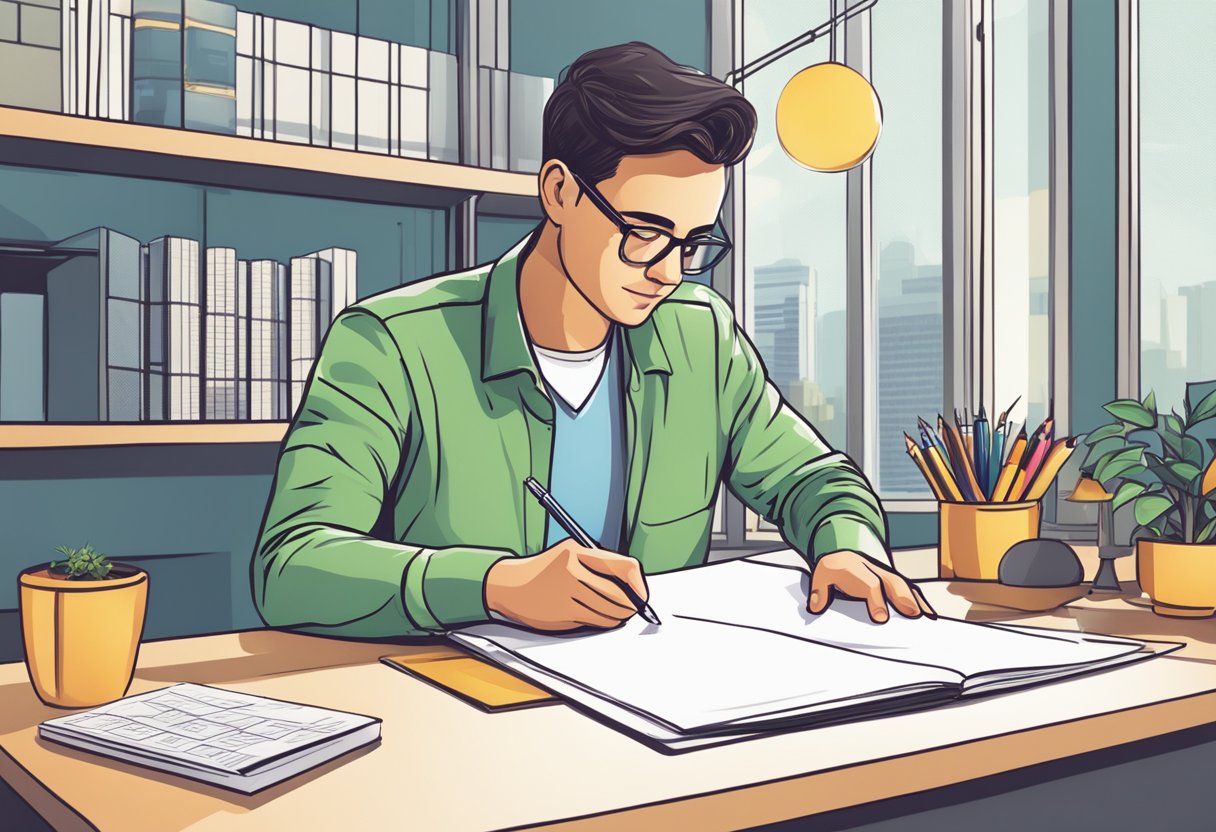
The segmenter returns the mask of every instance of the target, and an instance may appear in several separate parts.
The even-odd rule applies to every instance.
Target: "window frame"
[[[994,374],[993,310],[993,49],[985,47],[983,22],[994,20],[994,0],[947,1],[942,4],[943,372],[944,407],[964,410],[979,399],[978,390],[990,399]],[[1057,423],[1065,433],[1069,425],[1069,46],[1069,5],[1061,0],[1050,0],[1048,37],[1050,209],[1048,299],[1049,308],[1048,379]],[[849,378],[861,378],[846,391],[846,452],[863,470],[877,456],[875,302],[877,276],[872,224],[873,160],[847,171],[846,360]],[[1135,26],[1124,22],[1138,20],[1138,0],[1130,0],[1130,7],[1120,7],[1121,56],[1120,77],[1131,103],[1120,108],[1121,152],[1120,173],[1120,226],[1120,297],[1136,299],[1120,305],[1127,326],[1138,320],[1138,253],[1137,182],[1135,120],[1126,114],[1135,112]],[[751,315],[743,259],[747,244],[744,227],[734,219],[744,215],[746,175],[742,165],[736,168],[722,217],[735,244],[732,254],[715,270],[712,284],[734,307],[739,324],[750,332]],[[744,64],[743,36],[744,0],[711,0],[711,68],[718,78]],[[745,506],[722,485],[719,500],[721,522],[715,521],[713,548],[744,551],[771,547],[781,539],[777,532],[747,532]],[[849,20],[842,37],[844,62],[870,79],[872,56],[870,9]],[[928,498],[882,500],[887,513],[924,513],[937,511],[937,501]],[[1139,355],[1120,350],[1120,381],[1128,389],[1135,389]],[[1054,518],[1053,506],[1047,501],[1047,520]],[[995,402],[984,400],[987,410],[996,412]]]

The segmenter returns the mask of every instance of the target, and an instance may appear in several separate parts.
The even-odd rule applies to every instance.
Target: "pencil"
[[[991,447],[991,439],[989,431],[989,425],[984,405],[981,403],[978,415],[975,421],[973,430],[975,447],[974,452],[976,463],[975,467],[982,492],[987,496],[991,490],[991,483],[989,479],[989,463]]]
[[[1036,432],[1035,439],[1031,441],[1024,455],[1022,468],[1011,489],[1009,500],[1014,501],[1021,500],[1030,483],[1035,476],[1053,445],[1054,420],[1048,417]]]
[[[1063,465],[1076,447],[1076,437],[1072,438],[1063,438],[1056,441],[1033,481],[1028,488],[1025,499],[1035,501],[1043,498]]]
[[[925,457],[943,482],[952,501],[959,502],[965,502],[964,497],[957,483],[938,449],[929,442],[922,450]]]
[[[936,498],[940,501],[945,499],[945,493],[935,476],[930,470],[915,441],[905,432],[904,434],[907,448],[907,452],[929,485]]]
[[[965,450],[962,438],[957,429],[946,423],[939,413],[939,428],[945,432],[949,446],[958,454],[958,463],[956,467],[956,472],[964,494],[969,494],[968,499],[977,502],[986,502],[987,499],[980,488],[969,456]]]
[[[1002,468],[992,495],[992,501],[1005,501],[1013,483],[1028,443],[1024,425],[1017,435],[1010,449]]]

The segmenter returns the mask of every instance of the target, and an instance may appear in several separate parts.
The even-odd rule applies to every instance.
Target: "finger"
[[[603,628],[615,627],[621,623],[621,619],[613,616],[603,614],[582,601],[578,596],[571,599],[581,608],[573,615],[572,622],[579,625],[588,625]]]
[[[583,550],[578,553],[580,561],[589,571],[618,578],[624,581],[644,600],[648,600],[648,591],[639,561],[635,558],[604,550]]]
[[[831,575],[828,569],[817,566],[811,573],[811,586],[808,601],[808,611],[814,614],[820,614],[826,609],[831,599]]]
[[[909,585],[915,595],[921,608],[929,618],[935,619],[939,616],[934,609],[925,598],[920,588],[914,584]]]
[[[918,617],[922,614],[922,610],[907,581],[898,574],[884,569],[882,570],[875,570],[883,584],[883,588],[887,597],[898,611],[906,617],[913,618]]]
[[[614,616],[620,620],[638,612],[623,591],[613,580],[579,566],[572,571],[577,583],[571,597],[580,598],[583,603],[605,615]]]
[[[876,623],[884,623],[889,617],[886,602],[883,592],[883,585],[877,574],[868,568],[864,568],[860,571],[851,571],[840,575],[837,581],[837,586],[847,593],[865,600],[870,617]]]

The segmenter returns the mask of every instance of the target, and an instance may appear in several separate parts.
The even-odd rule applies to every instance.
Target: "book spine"
[[[151,0],[132,0],[132,91],[133,95],[131,120],[137,123],[182,127],[183,66],[182,61],[182,15],[180,7]]]
[[[205,315],[206,419],[211,420],[232,420],[237,418],[238,360],[239,339],[238,332],[238,287],[235,249],[213,247],[206,250],[206,265],[207,269]]]
[[[141,247],[138,240],[107,228],[100,228],[98,243],[98,260],[100,283],[104,294],[101,324],[104,334],[105,377],[102,420],[132,422],[140,420],[145,409],[144,398],[146,365],[145,360],[144,287],[141,278]]]

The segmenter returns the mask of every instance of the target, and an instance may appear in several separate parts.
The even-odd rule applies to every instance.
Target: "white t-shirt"
[[[575,352],[552,350],[533,344],[539,370],[547,384],[574,410],[580,409],[595,389],[605,366],[608,348],[612,331],[599,346],[590,350]]]

